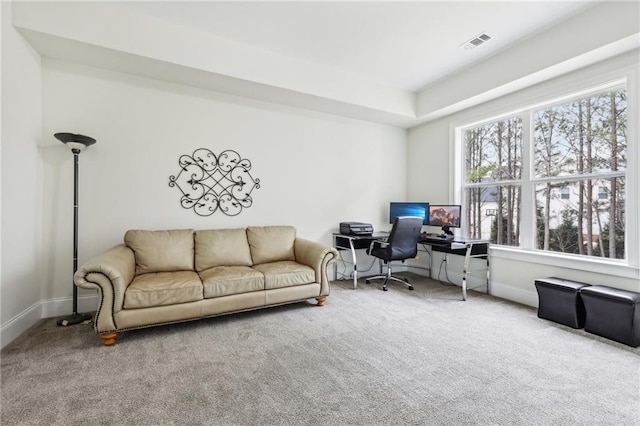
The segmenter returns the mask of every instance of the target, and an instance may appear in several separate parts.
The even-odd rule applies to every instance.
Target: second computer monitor
[[[429,225],[429,202],[391,202],[389,212],[389,223],[393,223],[396,217],[401,216],[415,216],[423,218],[423,225]]]
[[[461,224],[461,205],[429,205],[429,225],[434,226],[440,226],[445,233],[452,234],[449,228],[460,228]]]

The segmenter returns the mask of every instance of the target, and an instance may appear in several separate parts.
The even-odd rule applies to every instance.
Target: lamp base
[[[67,317],[61,319],[57,321],[57,326],[66,326],[79,324],[92,318],[92,314],[87,314],[74,312],[73,314]]]

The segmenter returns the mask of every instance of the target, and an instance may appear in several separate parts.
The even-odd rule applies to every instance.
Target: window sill
[[[505,259],[536,264],[546,265],[620,277],[625,278],[640,279],[640,268],[636,266],[631,266],[627,264],[622,260],[609,260],[596,257],[582,257],[537,251],[498,246],[493,245],[490,250],[493,258]]]

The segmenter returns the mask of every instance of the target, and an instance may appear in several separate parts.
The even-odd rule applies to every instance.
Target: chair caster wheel
[[[387,287],[383,287],[382,290],[384,291],[388,291],[388,288]]]
[[[414,290],[414,287],[413,286],[409,286],[408,289],[410,290]]]

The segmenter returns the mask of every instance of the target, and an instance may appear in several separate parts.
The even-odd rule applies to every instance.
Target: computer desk
[[[439,252],[461,256],[464,256],[462,275],[462,299],[467,300],[467,282],[469,274],[473,274],[479,272],[486,274],[486,283],[487,293],[490,294],[489,241],[485,240],[458,238],[449,241],[439,238],[421,238],[418,243],[429,255],[429,263],[428,268],[429,274],[429,278],[432,278],[432,252]],[[340,250],[349,250],[351,254],[351,263],[344,259],[341,261],[353,264],[353,288],[357,290],[358,269],[356,258],[356,250],[368,248],[373,240],[387,239],[389,233],[376,233],[369,235],[352,235],[337,233],[333,233],[333,244],[336,249]],[[469,269],[471,260],[475,258],[485,259],[486,263],[486,269],[472,270]],[[337,280],[337,266],[334,276]]]

